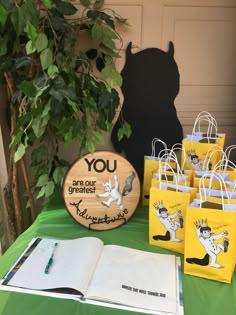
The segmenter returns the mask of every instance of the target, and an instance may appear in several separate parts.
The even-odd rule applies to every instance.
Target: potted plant
[[[79,145],[79,155],[85,151],[94,152],[97,144],[104,142],[103,131],[111,131],[113,119],[120,104],[117,88],[122,82],[122,78],[116,67],[115,60],[120,57],[119,52],[122,46],[122,39],[116,31],[116,23],[126,23],[126,20],[111,10],[104,8],[104,0],[83,0],[75,2],[67,0],[0,0],[0,75],[3,83],[7,88],[11,135],[9,169],[9,179],[5,191],[5,201],[8,211],[8,221],[11,232],[12,240],[24,230],[24,224],[22,216],[22,200],[19,190],[19,176],[23,177],[28,199],[28,206],[31,222],[36,218],[35,201],[41,198],[47,200],[52,195],[57,186],[61,185],[63,177],[70,163],[59,156],[58,150],[59,142],[63,142],[65,146],[69,146],[73,141],[77,141]],[[81,33],[91,38],[90,48],[86,50],[82,49]],[[130,127],[125,121],[119,132],[119,138],[130,135]],[[30,163],[33,179],[31,184],[28,176],[25,155],[30,151]]]

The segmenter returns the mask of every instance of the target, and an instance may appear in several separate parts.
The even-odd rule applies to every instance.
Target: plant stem
[[[16,238],[16,230],[14,222],[15,222],[14,210],[14,206],[12,200],[12,193],[10,187],[9,189],[9,185],[6,185],[4,188],[4,200],[6,208],[6,214],[8,227],[9,233],[9,243],[12,244]]]
[[[25,162],[24,158],[21,158],[20,163],[21,168],[24,180],[25,185],[29,200],[30,206],[31,220],[33,223],[36,217],[36,212],[35,207],[34,200],[30,187],[29,183],[28,176],[25,164]]]

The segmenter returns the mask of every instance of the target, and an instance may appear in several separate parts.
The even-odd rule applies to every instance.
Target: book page
[[[166,255],[147,252],[142,251],[119,246],[105,245],[101,256],[88,290],[86,293],[86,298],[100,300],[105,299],[110,302],[122,304],[143,309],[160,311],[172,313],[177,313],[177,292],[176,257],[173,255]]]
[[[92,274],[102,251],[103,244],[101,240],[93,237],[85,237],[85,238],[70,240],[58,240],[42,238],[38,244],[15,272],[9,272],[6,276],[5,280],[3,284],[29,289],[42,290],[58,288],[72,288],[84,294],[86,290]],[[53,260],[46,274],[46,267],[53,253]]]

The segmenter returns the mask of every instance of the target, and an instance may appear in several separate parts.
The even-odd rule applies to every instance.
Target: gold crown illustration
[[[208,223],[206,218],[205,220],[203,219],[201,220],[195,221],[194,224],[199,227],[208,227]]]
[[[196,153],[195,149],[190,149],[192,150],[188,150],[187,153],[187,154],[191,156],[196,155]]]
[[[156,202],[152,205],[156,208],[154,209],[159,209],[164,208],[164,206],[163,201],[159,201],[157,202]]]

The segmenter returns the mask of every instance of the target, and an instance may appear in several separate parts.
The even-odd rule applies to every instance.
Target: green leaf
[[[36,51],[36,49],[32,41],[30,39],[26,44],[26,51],[27,55],[29,55]]]
[[[13,134],[16,134],[20,129],[21,128],[25,129],[24,128],[24,125],[29,123],[29,120],[30,122],[32,116],[32,112],[29,112],[22,114],[19,116],[18,115],[17,124],[13,132]],[[22,94],[21,92],[20,94]]]
[[[124,122],[123,126],[118,130],[118,142],[119,140],[120,142],[125,135],[128,139],[129,138],[132,132],[131,127],[127,122]]]
[[[80,0],[81,4],[87,7],[88,6],[90,5],[91,0]]]
[[[84,98],[84,103],[86,107],[95,109],[95,110],[97,109],[97,105],[96,102],[93,97],[87,96],[88,97]]]
[[[98,99],[98,108],[101,109],[106,107],[110,105],[111,96],[109,92],[106,89],[102,91],[101,92]]]
[[[58,168],[57,166],[53,173],[53,177],[55,184],[62,184],[63,179],[68,169],[68,167],[63,167],[59,166]]]
[[[106,81],[108,79],[111,77],[113,69],[113,66],[109,65],[107,65],[102,69],[101,74],[101,78]]]
[[[100,43],[98,42],[102,41],[103,35],[102,28],[100,24],[96,22],[95,22],[91,32],[92,38],[96,43]]]
[[[54,15],[52,15],[50,21],[51,19],[52,28],[56,31],[61,31],[66,32],[68,28],[68,24],[66,20],[62,17]]]
[[[31,167],[33,167],[38,165],[47,158],[48,150],[47,152],[47,147],[44,145],[42,145],[38,147],[32,151],[31,156]]]
[[[88,142],[87,142],[86,146],[88,150],[90,153],[94,153],[96,149],[96,147],[94,143],[90,141]]]
[[[103,32],[103,36],[101,42],[107,47],[113,50],[114,49],[116,48],[115,44],[113,40],[113,39],[117,39],[118,38],[116,34],[113,32],[107,27],[103,27],[102,34]]]
[[[59,72],[59,71],[57,66],[53,64],[54,65],[50,65],[47,71],[50,78],[53,79],[56,77]]]
[[[48,113],[47,115],[40,117],[42,116],[38,116],[33,120],[32,124],[32,128],[34,133],[36,137],[36,138],[40,138],[44,133],[46,129],[48,121],[49,121],[50,117],[50,116]]]
[[[77,112],[78,110],[77,103],[68,98],[67,99],[68,103],[72,108],[74,112]]]
[[[0,35],[0,43],[1,41],[0,48],[0,57],[5,55],[7,52],[7,47],[8,39],[7,35],[4,35],[2,38]]]
[[[35,45],[37,52],[40,52],[47,48],[48,44],[48,39],[45,33],[39,33],[35,42]]]
[[[45,198],[47,198],[53,194],[55,187],[55,185],[53,181],[49,181],[45,187],[44,192],[45,190]]]
[[[15,137],[14,136],[9,146],[9,148],[11,148],[20,142],[23,134],[24,134],[24,130],[20,130]]]
[[[52,5],[52,0],[42,0],[42,2],[45,6],[46,8],[51,9]]]
[[[92,133],[93,138],[94,142],[98,143],[99,144],[104,144],[105,142],[104,136],[101,131],[95,130],[93,130]]]
[[[36,42],[35,41],[38,35],[37,30],[33,24],[29,22],[28,22],[25,29],[29,38],[32,42]]]
[[[49,66],[53,64],[53,55],[51,50],[49,49],[51,48],[47,48],[43,50],[40,54],[40,59],[42,67],[43,70],[47,69]]]
[[[70,3],[68,2],[62,1],[64,2],[60,1],[57,0],[56,3],[56,7],[59,12],[63,15],[72,15],[76,13],[77,12],[77,8]]]
[[[92,118],[90,113],[88,109],[86,109],[86,113],[85,117],[86,127],[89,128],[91,127],[92,123]]]
[[[120,87],[121,87],[122,83],[122,77],[120,73],[116,71],[115,70],[112,74],[112,76],[114,83]]]
[[[28,0],[23,2],[25,3],[22,5],[22,9],[24,14],[25,21],[30,23],[35,26],[36,30],[38,28],[39,22],[39,12],[36,7],[35,2],[35,0]]]
[[[48,183],[49,179],[49,175],[47,174],[42,174],[38,179],[37,184],[36,182],[36,187],[40,187],[44,186]]]
[[[0,4],[0,22],[3,26],[4,25],[7,19],[8,15],[8,11]]]
[[[51,108],[50,103],[50,101],[48,101],[45,106],[41,115],[41,119],[45,117],[46,115],[47,117],[49,113]],[[45,122],[46,124],[46,121]]]
[[[101,8],[104,4],[104,0],[96,0],[94,4],[94,9],[97,9]]]
[[[11,16],[11,20],[15,31],[18,36],[21,34],[24,29],[25,25],[26,25],[26,21],[24,16],[23,9],[21,7],[17,6],[13,9]]]
[[[79,120],[77,120],[73,122],[72,129],[72,137],[75,138],[79,135],[77,134],[80,134],[80,124]]]
[[[63,136],[67,133],[68,133],[71,127],[71,119],[69,118],[64,118],[61,123],[57,126],[58,128],[58,134]]]
[[[99,12],[99,18],[105,22],[108,27],[114,30],[115,30],[115,25],[113,19],[110,15],[106,14],[103,10],[103,12]]]
[[[66,133],[64,137],[64,143],[65,147],[68,147],[71,143],[73,139],[72,138],[72,132],[70,131]]]
[[[99,11],[93,10],[88,10],[86,14],[89,20],[90,19],[94,21],[98,19],[99,19],[100,13]]]
[[[45,194],[45,186],[43,186],[40,190],[37,196],[36,195],[36,199],[38,199],[44,196]]]
[[[33,81],[30,81],[26,80],[22,82],[19,86],[20,90],[27,96],[32,97],[35,95],[36,91],[36,89],[33,83]]]
[[[24,144],[20,143],[14,155],[14,160],[15,164],[17,162],[24,156],[26,147],[25,146]]]
[[[122,16],[115,15],[115,19],[121,23],[123,24],[127,24],[128,25],[127,23],[128,19],[126,18],[120,17]]]
[[[107,47],[102,44],[99,45],[100,50],[103,54],[107,55],[113,58],[121,58],[121,55],[120,55],[115,51],[114,50],[109,48],[110,47]]]

